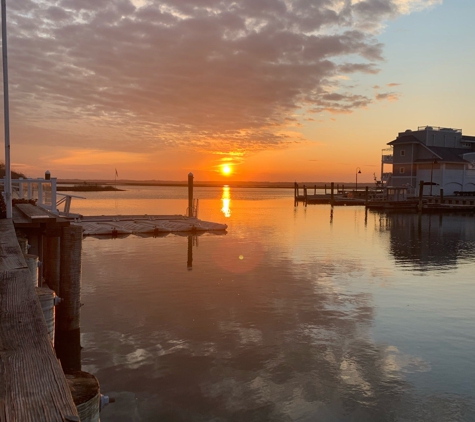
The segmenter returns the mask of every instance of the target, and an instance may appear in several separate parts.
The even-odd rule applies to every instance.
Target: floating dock
[[[85,216],[79,219],[77,218],[71,221],[72,225],[82,226],[84,236],[135,234],[147,234],[158,235],[172,233],[222,232],[226,231],[228,225],[200,220],[195,217],[189,217],[178,215],[126,215],[124,216]]]

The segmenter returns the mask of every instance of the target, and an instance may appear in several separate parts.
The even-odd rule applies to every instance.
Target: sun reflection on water
[[[222,206],[221,210],[226,218],[229,218],[231,215],[231,210],[230,206],[231,200],[230,187],[226,184],[223,188],[222,196],[221,200],[222,202]]]

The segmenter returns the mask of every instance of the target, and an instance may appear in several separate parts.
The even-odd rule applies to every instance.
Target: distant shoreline
[[[113,181],[107,180],[65,180],[58,180],[58,185],[65,184],[73,184],[77,185],[86,183],[90,185],[93,184],[99,184],[113,187],[117,185],[124,186],[150,186],[173,187],[188,187],[187,181],[144,181],[122,180]],[[223,181],[206,181],[204,182],[194,181],[194,187],[219,187],[228,186],[232,188],[255,188],[278,189],[294,189],[294,182],[256,182],[234,181],[225,182]],[[304,185],[312,189],[316,186],[317,189],[330,188],[331,184],[330,182],[298,182],[301,189]],[[356,183],[334,183],[336,189],[337,184],[346,186],[349,188],[353,187]],[[359,183],[359,186],[371,186],[374,184]]]

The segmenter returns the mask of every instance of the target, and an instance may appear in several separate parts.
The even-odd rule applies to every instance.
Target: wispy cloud
[[[311,113],[349,113],[374,101],[344,84],[354,72],[376,74],[383,55],[383,47],[374,36],[386,20],[402,14],[439,4],[440,0],[295,0],[291,2],[280,0],[178,0],[111,0],[106,2],[90,0],[18,0],[9,4],[11,102],[14,119],[30,125],[57,128],[84,126],[84,148],[130,150],[132,142],[144,149],[185,147],[214,151],[217,143],[224,152],[261,149],[294,142],[299,139],[287,128],[300,123],[288,119],[296,109],[303,108]],[[75,130],[75,138],[82,135]]]

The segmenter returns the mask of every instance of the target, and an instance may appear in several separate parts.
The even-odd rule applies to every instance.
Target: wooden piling
[[[308,198],[307,189],[306,185],[303,186],[304,194],[304,199],[305,207],[307,207],[308,203]]]
[[[71,225],[62,228],[60,243],[61,247],[60,268],[60,277],[59,296],[62,300],[58,307],[57,318],[57,326],[59,330],[64,331],[79,329],[80,325],[80,293],[81,271],[82,233],[82,228],[79,226]]]
[[[369,188],[367,185],[365,188],[365,205],[368,205],[369,197]]]
[[[44,257],[43,265],[44,269],[44,278],[47,285],[59,296],[60,272],[60,262],[61,258],[60,253],[60,230],[57,236],[46,236],[45,240]]]
[[[331,195],[330,199],[330,203],[333,207],[335,201],[334,200],[334,182],[331,182],[331,191],[330,195]]]
[[[38,269],[39,260],[38,256],[31,254],[25,254],[24,257],[26,263],[30,272],[31,276],[31,280],[33,287],[37,287],[39,285],[38,281],[39,273],[39,267]]]
[[[188,175],[188,217],[193,217],[193,174],[190,172]]]
[[[424,181],[421,180],[419,186],[419,198],[418,209],[420,213],[422,211],[423,201],[423,195]]]
[[[81,422],[99,422],[100,402],[100,386],[96,377],[89,373],[81,371],[76,371],[66,375],[73,399],[77,409],[79,417]]]
[[[444,189],[442,188],[440,188],[440,203],[442,204],[444,200]]]
[[[46,324],[49,336],[52,344],[54,344],[55,322],[55,298],[56,296],[54,291],[48,287],[36,287],[36,293],[39,300],[40,304]]]

